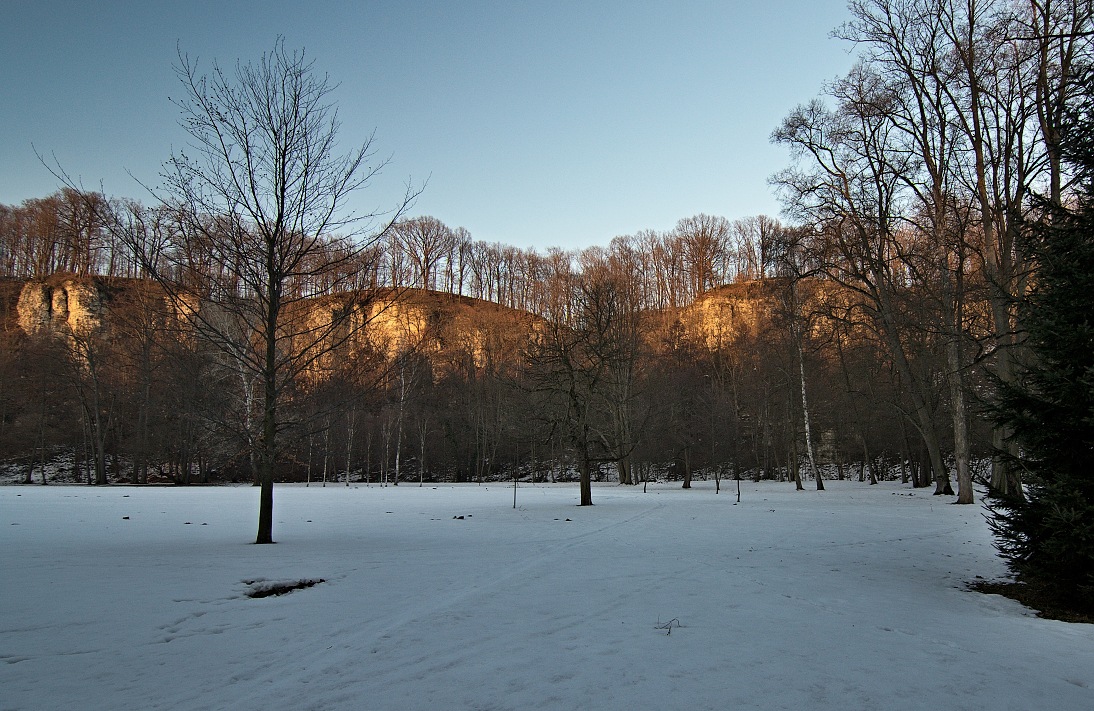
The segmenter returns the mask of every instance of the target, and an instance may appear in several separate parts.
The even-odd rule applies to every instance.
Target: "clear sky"
[[[412,211],[467,228],[476,239],[526,246],[580,248],[644,229],[669,230],[678,219],[703,212],[733,219],[758,214],[779,215],[767,178],[788,163],[785,149],[769,144],[769,134],[793,107],[818,95],[824,83],[848,71],[852,48],[828,34],[847,18],[846,0],[775,0],[570,2],[386,1],[80,0],[3,0],[0,27],[0,203],[14,204],[55,191],[59,183],[36,159],[34,149],[55,159],[86,187],[150,202],[142,183],[156,185],[162,162],[187,143],[170,98],[181,90],[173,71],[177,46],[206,65],[214,58],[223,66],[259,58],[282,34],[289,49],[303,48],[334,81],[346,149],[375,132],[377,148],[392,161],[373,187],[358,196],[360,210],[392,206],[407,181],[428,184]]]

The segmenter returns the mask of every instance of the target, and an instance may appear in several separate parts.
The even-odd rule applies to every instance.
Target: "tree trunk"
[[[805,433],[805,441],[807,452],[807,457],[811,472],[815,479],[817,490],[824,490],[824,486],[823,479],[816,465],[812,443],[811,434],[811,425],[806,390],[806,382],[804,364],[804,356],[800,345],[798,349],[799,361],[802,404],[803,422]]]
[[[366,442],[364,463],[363,467],[366,487],[370,486],[371,476],[371,456],[372,430],[373,429],[369,428],[366,431]]]
[[[378,483],[382,487],[387,486],[389,475],[390,454],[391,426],[390,422],[385,422],[381,424],[382,433],[382,454],[380,464],[380,474]]]
[[[619,483],[622,485],[630,485],[638,483],[634,477],[633,477],[629,460],[629,457],[624,456],[617,460],[617,467],[619,479]]]
[[[591,464],[587,456],[583,456],[580,461],[580,481],[579,485],[580,489],[580,506],[592,506],[591,485]]]
[[[323,440],[323,450],[322,454],[323,458],[322,475],[322,487],[325,488],[328,477],[328,469],[331,458],[330,451],[330,420],[328,418]]]
[[[426,450],[428,431],[428,420],[427,416],[423,415],[419,426],[420,444],[419,474],[420,482],[420,487],[424,487],[424,474],[426,463]]]
[[[349,488],[352,469],[353,441],[354,441],[355,429],[356,407],[352,406],[347,415],[346,461],[346,475],[345,486]]]
[[[392,483],[395,487],[399,484],[401,460],[401,449],[403,430],[403,417],[402,404],[401,402],[397,420],[396,435],[396,439],[394,457],[393,479]]]
[[[869,485],[875,485],[879,483],[879,479],[877,471],[877,458],[872,457],[867,460],[867,467],[869,474]]]
[[[260,500],[258,530],[258,534],[256,538],[256,544],[268,544],[273,543],[272,534],[273,490],[273,482],[271,476],[261,475],[260,480]]]
[[[103,430],[100,414],[96,407],[93,417],[92,432],[93,436],[92,441],[94,458],[95,474],[95,485],[106,485],[108,481],[105,446],[105,434]]]
[[[793,480],[795,484],[795,489],[798,491],[804,490],[804,486],[801,478],[801,474],[797,454],[795,451],[788,454],[788,463],[790,471],[790,476]]]
[[[956,504],[974,504],[971,473],[969,466],[969,442],[964,389],[960,360],[960,345],[954,336],[947,345],[948,377],[950,384],[954,433],[954,453],[959,493]]]
[[[268,368],[265,377],[265,391],[262,433],[259,443],[258,455],[260,494],[258,526],[255,544],[274,544],[272,536],[273,510],[273,484],[276,453],[276,434],[277,430],[276,409],[276,386],[273,368]],[[276,357],[275,341],[271,338],[268,343],[266,364],[274,364]]]
[[[903,344],[898,336],[898,329],[892,325],[892,308],[886,300],[882,314],[885,325],[882,334],[900,372],[910,385],[907,393],[912,402],[915,418],[913,422],[920,433],[929,457],[930,466],[936,485],[936,494],[952,493],[935,426],[935,421],[926,396],[920,389],[920,385],[908,360]]]

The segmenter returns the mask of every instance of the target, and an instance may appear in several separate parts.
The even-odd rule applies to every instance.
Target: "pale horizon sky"
[[[170,98],[181,90],[173,71],[177,46],[207,67],[214,58],[224,67],[258,59],[282,34],[288,49],[303,49],[334,82],[346,151],[375,131],[375,147],[392,161],[372,186],[354,199],[357,211],[392,207],[408,181],[428,184],[410,214],[431,214],[452,227],[463,226],[477,239],[526,247],[582,248],[645,229],[668,230],[679,220],[702,212],[734,219],[758,214],[779,215],[779,206],[766,179],[789,162],[786,149],[769,144],[769,135],[790,109],[819,95],[824,83],[846,73],[854,62],[851,46],[829,36],[847,17],[846,0],[739,2],[383,2],[195,1],[184,3],[114,0],[90,2],[8,0],[0,33],[0,203],[12,205],[53,193],[60,185],[33,153],[52,156],[86,188],[151,203],[142,183],[155,186],[162,162],[187,143]]]

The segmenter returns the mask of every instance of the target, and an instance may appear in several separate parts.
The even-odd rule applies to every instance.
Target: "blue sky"
[[[769,0],[710,2],[390,2],[368,1],[165,2],[5,0],[0,40],[0,203],[13,204],[56,191],[59,183],[36,159],[32,145],[91,188],[102,187],[108,195],[150,200],[138,181],[155,186],[162,162],[187,143],[170,98],[181,90],[172,70],[177,46],[204,63],[257,59],[282,34],[288,48],[303,48],[334,81],[346,149],[375,131],[376,147],[392,161],[371,188],[356,197],[359,211],[391,206],[407,181],[428,184],[413,210],[468,229],[474,238],[540,248],[589,246],[644,229],[669,230],[678,219],[703,212],[732,219],[780,210],[766,179],[787,163],[787,153],[767,139],[782,117],[852,66],[851,47],[828,34],[847,18],[846,0]]]

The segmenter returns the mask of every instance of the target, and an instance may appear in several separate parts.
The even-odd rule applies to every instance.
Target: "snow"
[[[576,507],[577,486],[521,486],[516,511],[506,486],[277,487],[273,546],[253,546],[258,491],[250,487],[178,488],[0,486],[0,709],[669,709],[1094,709],[1094,626],[1043,620],[1012,600],[965,590],[966,581],[1004,576],[979,506],[958,506],[895,483],[827,482],[828,490],[795,492],[789,484],[745,482],[739,506],[730,481],[717,496],[710,481],[693,488],[599,486],[592,507]],[[323,579],[315,585],[280,596],[249,598],[252,589]]]

